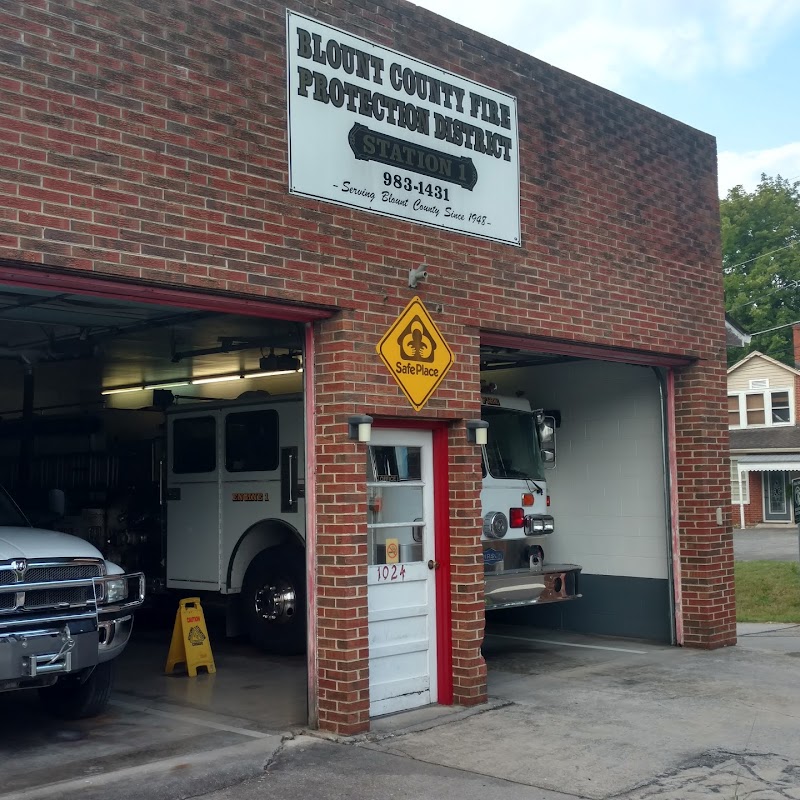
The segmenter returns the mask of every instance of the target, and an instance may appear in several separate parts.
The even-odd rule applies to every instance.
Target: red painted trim
[[[428,420],[379,418],[374,420],[372,427],[413,430],[432,430],[434,486],[434,544],[436,557],[440,565],[435,578],[437,647],[437,703],[443,705],[453,705],[452,635],[452,606],[450,540],[450,475],[449,464],[448,423],[444,421]]]
[[[568,342],[507,334],[481,331],[481,345],[517,349],[534,353],[575,356],[582,358],[648,366],[673,367],[691,365],[696,359],[689,356],[677,356],[659,353],[605,347],[593,344]]]
[[[317,467],[315,455],[315,384],[314,380],[315,368],[315,343],[312,324],[305,324],[305,343],[303,361],[306,366],[303,373],[305,414],[305,507],[306,527],[307,617],[307,681],[308,723],[311,728],[316,728],[318,724],[318,682],[316,567],[317,538],[316,533],[316,479]]]
[[[280,303],[268,298],[256,299],[230,293],[218,294],[192,289],[177,289],[118,278],[114,279],[89,275],[62,272],[46,268],[37,269],[21,266],[10,266],[6,263],[0,263],[0,282],[20,287],[61,293],[66,292],[153,305],[179,306],[184,308],[245,315],[300,322],[310,322],[327,318],[335,314],[335,309],[329,309]]]
[[[684,641],[682,606],[682,597],[679,524],[679,514],[677,484],[677,463],[675,407],[675,379],[673,370],[669,370],[667,373],[666,390],[667,434],[668,450],[670,518],[671,524],[673,589],[675,616],[675,636],[676,644],[683,645]]]
[[[434,512],[435,536],[435,552],[440,565],[436,578],[437,669],[438,683],[438,703],[442,705],[453,705],[452,634],[452,608],[450,542],[450,497],[448,427],[443,424],[433,430]]]

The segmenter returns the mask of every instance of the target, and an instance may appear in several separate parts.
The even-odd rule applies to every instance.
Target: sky
[[[800,2],[796,0],[490,0],[413,0],[416,4],[710,134],[717,139],[720,197],[737,184],[752,192],[763,173],[800,181]]]

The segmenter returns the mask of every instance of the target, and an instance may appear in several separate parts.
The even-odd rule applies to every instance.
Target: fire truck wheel
[[[263,551],[254,558],[247,570],[243,583],[241,599],[245,625],[252,643],[266,652],[281,654],[297,654],[306,651],[306,572],[304,551],[298,547],[283,545]]]
[[[73,720],[88,718],[100,714],[108,704],[113,681],[114,669],[114,661],[109,661],[96,665],[90,676],[81,684],[77,678],[61,678],[55,685],[39,690],[40,699],[45,710],[50,714],[60,719]]]

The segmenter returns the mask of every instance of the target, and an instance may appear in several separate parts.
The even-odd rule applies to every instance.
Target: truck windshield
[[[0,486],[0,527],[31,527],[28,521],[7,493]]]
[[[482,409],[482,416],[489,423],[488,434],[488,442],[485,449],[489,473],[492,477],[537,480],[544,480],[542,462],[533,413],[516,410],[485,406]]]

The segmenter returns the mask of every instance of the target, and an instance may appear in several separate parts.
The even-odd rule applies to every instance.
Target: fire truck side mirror
[[[556,419],[548,415],[537,415],[537,424],[539,433],[543,462],[547,468],[554,468],[556,460]]]

